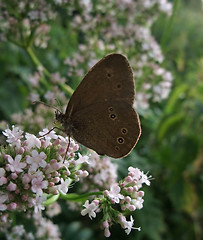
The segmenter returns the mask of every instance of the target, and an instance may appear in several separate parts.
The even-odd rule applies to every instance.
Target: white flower
[[[39,101],[40,99],[39,95],[36,93],[30,93],[29,98],[31,102]]]
[[[52,218],[52,217],[56,216],[61,213],[61,207],[58,202],[54,202],[54,203],[47,206],[46,210],[46,214],[50,217]]]
[[[78,154],[79,158],[76,160],[76,164],[80,164],[85,163],[89,164],[90,162],[89,161],[89,157],[87,155],[83,156],[79,153]]]
[[[39,174],[35,174],[37,175],[32,179],[31,183],[32,185],[31,190],[38,195],[41,196],[43,193],[42,189],[47,189],[48,185],[48,181],[47,180],[43,180],[43,176],[42,172],[39,171]]]
[[[133,199],[131,202],[131,204],[135,206],[137,208],[135,209],[139,209],[143,208],[143,204],[144,200],[140,197],[136,198],[138,199]]]
[[[148,177],[147,175],[142,172],[141,173],[141,177],[142,183],[144,183],[148,186],[150,186],[150,182],[149,179],[151,176]]]
[[[137,168],[133,168],[132,166],[128,168],[128,171],[131,173],[133,173],[133,177],[137,179],[137,180],[140,179],[141,175],[141,171]]]
[[[63,178],[61,178],[61,183],[62,184],[58,185],[58,189],[64,196],[68,191],[68,187],[70,183],[70,179],[66,179],[65,182]]]
[[[46,196],[42,195],[44,196],[36,196],[36,198],[29,199],[32,204],[34,207],[34,212],[36,213],[40,212],[40,211],[45,209],[45,206],[43,204],[46,200]]]
[[[118,185],[115,185],[111,186],[108,196],[111,200],[113,200],[117,203],[119,203],[119,199],[124,199],[124,197],[121,193],[120,195],[120,190],[121,190],[119,186]]]
[[[65,137],[64,139],[64,137],[59,135],[60,141],[60,145],[63,146],[67,146],[67,145],[69,142],[69,137]]]
[[[43,152],[38,153],[36,150],[33,150],[31,153],[32,157],[30,156],[27,157],[26,162],[31,165],[30,169],[34,171],[37,170],[38,166],[39,167],[45,168],[47,166],[47,162],[45,161],[46,157],[47,157],[45,153]]]
[[[42,147],[41,146],[41,142],[36,136],[32,134],[26,133],[25,136],[27,140],[26,141],[27,148],[30,150],[32,148],[36,146],[38,148]]]
[[[0,168],[0,177],[3,177],[5,174],[5,169],[4,168]]]
[[[47,91],[47,92],[44,96],[47,101],[53,101],[51,100],[55,99],[55,93],[51,91]]]
[[[96,205],[93,201],[90,205],[89,202],[89,200],[87,200],[83,206],[86,208],[81,211],[81,215],[84,216],[87,214],[88,214],[90,218],[91,220],[93,216],[94,219],[96,217],[96,213],[94,212],[98,209],[98,205]]]
[[[18,225],[14,227],[13,228],[12,230],[13,234],[14,234],[18,236],[23,236],[23,235],[25,232],[24,226],[22,225]]]
[[[24,162],[20,162],[22,157],[22,155],[17,155],[13,161],[13,159],[9,154],[8,156],[8,162],[11,164],[8,164],[11,171],[12,172],[16,172],[18,173],[23,171],[23,168],[25,168],[27,164]]]
[[[15,147],[19,148],[21,144],[20,145],[20,140],[23,136],[22,135],[23,131],[13,125],[12,128],[12,130],[8,129],[7,129],[4,131],[1,132],[7,137],[7,140],[5,140],[13,146],[17,146]]]
[[[130,221],[126,221],[125,219],[122,223],[123,224],[123,228],[124,228],[127,235],[129,235],[129,233],[130,233],[132,229],[137,229],[135,230],[141,231],[140,226],[139,228],[135,228],[133,227],[134,221],[133,217],[131,215],[130,217]]]
[[[48,134],[49,130],[46,128],[44,128],[42,132],[41,130],[39,133],[40,136],[45,136],[43,137],[47,140],[56,139],[59,137],[54,133],[57,133],[53,130],[49,133]]]
[[[3,203],[6,201],[7,201],[8,197],[8,195],[7,195],[2,192],[0,192],[0,211],[5,211],[7,209],[7,205]]]

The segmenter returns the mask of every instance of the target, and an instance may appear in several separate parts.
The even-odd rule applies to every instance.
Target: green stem
[[[51,75],[45,67],[44,67],[35,54],[31,46],[27,46],[29,47],[25,48],[29,56],[35,65],[38,67],[40,66],[42,68],[45,75],[46,76],[49,78],[50,78],[50,74]],[[59,83],[60,88],[70,96],[73,94],[74,90],[69,86],[63,83]],[[45,78],[40,78],[40,81],[47,87],[45,88],[50,88],[49,84],[48,83]]]
[[[58,195],[54,195],[49,198],[45,201],[44,205],[47,206],[51,204],[52,204],[58,200],[59,196],[59,193]]]
[[[42,68],[44,72],[47,77],[50,77],[50,74],[46,68],[44,67],[35,54],[32,49],[32,46],[31,48],[30,46],[26,48],[26,50],[31,59],[36,66],[39,67],[39,66],[42,67]]]
[[[80,194],[70,194],[72,193],[64,195],[61,194],[60,197],[63,199],[71,201],[83,201],[89,197],[90,196],[97,195],[95,196],[103,195],[103,191],[100,191],[96,192],[92,192],[79,195]]]
[[[70,96],[73,94],[74,90],[68,85],[63,83],[59,83],[60,88]]]
[[[46,76],[49,78],[50,78],[50,73],[48,71],[39,60],[35,54],[31,46],[27,46],[29,47],[25,48],[26,51],[32,61],[36,66],[36,67],[40,67],[42,68],[45,75]],[[47,89],[51,88],[50,87],[50,86],[45,77],[41,76],[43,77],[40,77],[40,81],[46,88]]]
[[[161,46],[163,50],[165,46],[165,45],[171,30],[174,19],[177,11],[178,7],[179,0],[175,0],[175,2],[173,6],[173,12],[168,22],[164,32],[162,36],[161,42]]]

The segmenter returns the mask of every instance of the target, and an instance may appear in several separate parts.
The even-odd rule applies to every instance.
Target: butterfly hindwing
[[[139,118],[136,112],[129,103],[121,101],[114,101],[110,103],[101,103],[92,105],[87,108],[77,112],[72,119],[73,124],[73,135],[74,139],[89,148],[93,149],[99,154],[104,155],[104,154],[115,158],[119,158],[123,157],[129,153],[133,148],[137,142],[141,133],[141,130]]]

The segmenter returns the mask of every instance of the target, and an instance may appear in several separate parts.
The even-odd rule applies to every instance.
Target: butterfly
[[[65,113],[56,111],[55,116],[56,120],[62,124],[64,132],[78,142],[87,147],[96,151],[100,155],[106,155],[115,158],[121,158],[129,154],[134,147],[136,145],[141,134],[141,127],[139,117],[133,106],[134,98],[135,97],[134,82],[132,70],[126,57],[120,54],[113,53],[108,55],[95,64],[88,72],[71,97],[67,107]]]

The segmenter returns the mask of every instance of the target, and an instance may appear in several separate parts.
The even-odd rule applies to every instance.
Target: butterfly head
[[[63,131],[67,133],[66,134],[69,136],[72,136],[72,132],[71,125],[66,117],[64,113],[63,113],[58,110],[56,110],[55,113],[55,118],[57,122],[61,123],[63,127]]]
[[[62,124],[63,126],[65,122],[65,114],[63,113],[58,110],[56,110],[55,113],[55,117],[56,121]]]

